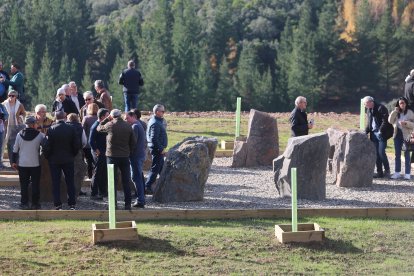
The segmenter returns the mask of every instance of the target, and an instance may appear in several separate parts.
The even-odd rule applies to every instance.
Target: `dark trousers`
[[[71,163],[61,164],[53,164],[49,163],[51,173],[53,189],[54,205],[58,206],[62,205],[60,194],[60,182],[62,174],[62,170],[64,175],[65,181],[67,187],[68,201],[68,205],[76,205],[76,200],[74,180],[74,164],[72,161]]]
[[[113,164],[114,166],[114,177],[115,193],[115,197],[116,199],[116,194],[117,188],[116,190],[117,170],[119,169],[121,172],[122,183],[124,194],[125,206],[130,206],[131,204],[131,198],[130,179],[131,181],[130,174],[130,162],[128,157],[109,157],[108,155],[107,160],[107,164]]]
[[[404,141],[403,135],[401,129],[398,128],[397,134],[394,139],[395,157],[395,172],[401,172],[401,156],[402,148]],[[405,174],[410,174],[411,168],[410,156],[410,152],[408,151],[404,151],[405,165],[405,171],[404,169]]]
[[[99,156],[96,155],[95,152],[91,151],[91,155],[93,156],[94,160],[94,168],[91,180],[91,196],[95,196],[99,194],[102,196],[107,197],[108,190],[107,165],[106,155],[105,154],[101,152]]]
[[[86,161],[87,165],[87,172],[88,178],[92,178],[93,171],[95,164],[94,164],[95,162],[91,152],[91,149],[89,148],[85,148],[83,149],[84,155],[84,157]]]
[[[157,177],[161,172],[164,164],[164,155],[163,155],[157,150],[150,149],[150,151],[152,158],[152,164],[145,186],[147,189],[151,189],[151,186],[155,181]]]
[[[383,172],[383,165],[386,172],[390,172],[390,168],[388,160],[386,155],[385,150],[387,146],[387,141],[380,136],[379,131],[375,133],[371,132],[370,134],[370,138],[371,140],[374,144],[376,149],[376,153],[377,157],[376,162],[377,173],[382,174]]]
[[[138,202],[142,204],[146,204],[145,203],[144,184],[142,171],[145,158],[146,157],[139,158],[135,156],[130,157],[130,158],[132,177],[132,179],[134,183],[136,192],[135,195]]]
[[[21,203],[24,204],[28,204],[28,189],[30,182],[32,186],[32,205],[36,205],[39,204],[40,191],[39,187],[41,171],[41,167],[40,166],[36,167],[20,167],[19,165],[18,170],[21,189]]]

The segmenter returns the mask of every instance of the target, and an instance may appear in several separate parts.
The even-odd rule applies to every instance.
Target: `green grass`
[[[316,222],[326,229],[326,241],[321,244],[279,244],[274,237],[274,224],[289,223],[285,220],[246,219],[242,220],[172,221],[138,222],[139,242],[113,243],[95,246],[91,245],[91,221],[51,221],[47,222],[31,221],[18,222],[4,221],[0,223],[0,234],[2,238],[0,245],[0,270],[2,275],[50,275],[54,274],[65,275],[81,274],[85,275],[159,275],[258,274],[335,274],[352,275],[356,274],[373,275],[409,275],[414,273],[412,258],[414,251],[413,221],[366,219],[310,218],[301,222]]]

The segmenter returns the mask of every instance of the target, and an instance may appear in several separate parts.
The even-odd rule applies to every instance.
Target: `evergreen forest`
[[[93,90],[93,80],[102,79],[113,96],[114,106],[123,108],[122,89],[118,82],[119,75],[130,59],[134,59],[143,75],[145,84],[142,89],[139,101],[140,109],[150,110],[155,103],[164,103],[169,111],[186,111],[235,110],[236,97],[242,97],[242,110],[253,108],[264,111],[279,112],[290,111],[298,94],[308,98],[308,109],[319,111],[357,111],[362,96],[371,95],[380,101],[386,101],[403,94],[404,79],[414,66],[414,2],[405,0],[0,0],[0,58],[8,71],[12,60],[20,65],[25,76],[25,91],[29,98],[28,109],[41,102],[50,106],[54,99],[57,88],[71,80],[76,81],[83,91]]]

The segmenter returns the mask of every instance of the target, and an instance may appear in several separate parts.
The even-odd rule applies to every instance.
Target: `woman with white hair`
[[[25,109],[23,105],[17,98],[18,96],[18,92],[14,90],[8,91],[8,98],[2,103],[6,109],[9,116],[7,120],[7,124],[6,137],[7,149],[9,157],[10,158],[13,152],[13,148],[18,132],[24,128],[24,119],[26,115]]]
[[[42,104],[38,104],[35,108],[35,116],[36,120],[37,130],[42,133],[46,135],[47,131],[52,124],[53,122],[53,120],[48,117],[47,116],[47,109],[46,105]]]
[[[56,98],[53,104],[52,108],[52,112],[61,111],[65,112],[67,114],[73,113],[78,114],[79,112],[74,102],[70,100],[66,97],[66,93],[64,88],[59,88],[57,91]]]

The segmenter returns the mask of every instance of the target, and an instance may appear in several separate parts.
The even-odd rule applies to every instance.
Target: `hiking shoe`
[[[32,208],[30,209],[34,210],[38,210],[41,209],[41,205],[39,204],[32,204]]]
[[[384,174],[382,173],[375,173],[373,176],[373,178],[384,178]]]
[[[136,208],[145,208],[145,204],[141,203],[137,201],[135,201],[132,206]]]
[[[384,178],[390,178],[391,174],[390,171],[385,171],[384,174]]]
[[[401,178],[401,176],[400,172],[396,172],[389,178],[393,179],[397,179]]]
[[[30,210],[29,206],[27,205],[29,204],[25,204],[21,203],[20,205],[19,203],[19,208],[22,210]]]
[[[410,180],[411,179],[411,175],[409,174],[405,174],[404,177],[405,180]]]
[[[79,192],[79,196],[86,196],[87,194],[88,193],[84,192],[82,190]]]
[[[127,210],[131,211],[131,205],[125,205],[124,210]]]
[[[74,205],[70,205],[69,208],[69,210],[76,210],[76,206]]]
[[[59,206],[55,206],[55,210],[62,210],[62,205],[57,205]]]
[[[145,195],[152,195],[153,193],[153,192],[151,188],[146,188],[145,191]]]

